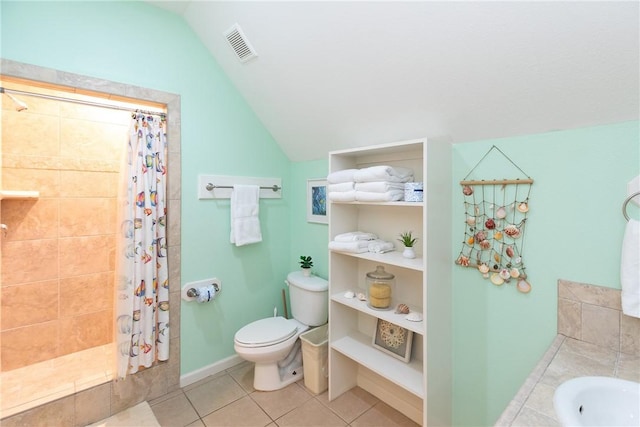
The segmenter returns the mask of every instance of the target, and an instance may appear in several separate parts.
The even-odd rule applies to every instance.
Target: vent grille
[[[245,62],[253,58],[258,56],[256,52],[246,38],[244,34],[238,24],[234,24],[231,28],[227,30],[224,34],[227,40],[241,62]]]

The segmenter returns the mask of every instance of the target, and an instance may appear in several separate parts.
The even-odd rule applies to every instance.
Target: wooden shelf
[[[424,321],[416,322],[405,320],[406,314],[399,314],[395,313],[395,307],[389,310],[375,310],[369,307],[366,301],[361,301],[357,298],[346,298],[343,293],[338,293],[331,296],[331,300],[371,316],[387,321],[414,332],[420,335],[424,335],[425,327]],[[422,314],[422,308],[415,309],[411,310]]]
[[[404,201],[384,202],[368,202],[352,201],[348,202],[344,201],[331,201],[329,202],[334,204],[355,205],[363,205],[386,206],[409,207],[423,208],[425,203],[421,202],[408,202]]]
[[[4,190],[0,190],[0,200],[34,200],[39,198],[39,191],[22,191]]]
[[[356,253],[336,251],[331,251],[331,252],[362,259],[409,269],[419,271],[424,271],[424,261],[421,257],[417,257],[414,259],[409,259],[402,256],[402,252],[398,251],[394,251],[380,254],[368,252],[360,253]]]
[[[331,348],[339,352],[365,367],[369,369],[420,398],[424,398],[423,374],[422,367],[422,361],[412,361],[405,363],[386,354],[372,347],[371,338],[359,332],[354,332],[349,336],[343,337],[331,343]]]

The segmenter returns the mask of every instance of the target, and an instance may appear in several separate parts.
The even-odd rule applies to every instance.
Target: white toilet
[[[298,380],[303,377],[301,346],[299,336],[311,327],[315,327],[325,324],[328,319],[328,282],[316,276],[304,276],[302,272],[292,272],[287,277],[286,282],[289,286],[292,319],[287,319],[281,316],[271,317],[255,321],[243,327],[236,332],[234,339],[234,347],[237,354],[244,359],[255,363],[254,378],[254,389],[264,391],[278,390]]]

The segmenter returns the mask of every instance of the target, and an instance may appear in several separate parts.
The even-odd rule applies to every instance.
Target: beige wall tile
[[[2,286],[40,281],[58,278],[58,239],[47,239],[45,240],[34,240],[10,242],[2,241]]]
[[[113,284],[112,279],[114,275],[110,272],[97,273],[60,279],[60,298],[61,302],[60,311],[60,317],[64,318],[111,309],[113,304]]]
[[[579,339],[582,339],[582,304],[568,299],[560,298],[558,300],[558,333],[562,334],[568,337]]]
[[[2,288],[2,308],[1,317],[2,331],[54,320],[58,319],[58,281],[55,280],[5,287]]]
[[[582,340],[591,343],[616,350],[618,350],[620,345],[620,324],[619,313],[617,310],[589,304],[582,304]]]
[[[108,198],[117,197],[118,189],[118,174],[109,172],[94,172],[72,171],[61,171],[61,197],[104,197]]]
[[[2,371],[11,370],[53,358],[58,355],[58,322],[48,322],[2,332],[1,345],[1,367]]]
[[[106,198],[69,198],[60,200],[60,218],[59,233],[60,237],[71,237],[105,235],[112,235],[116,232],[112,221],[113,215],[111,210],[114,206],[113,200]]]
[[[9,241],[21,240],[44,239],[50,239],[58,237],[58,201],[54,199],[43,199],[39,200],[15,200],[8,203],[2,203],[2,213],[3,223],[8,224],[8,231],[5,239]]]
[[[571,299],[585,303],[619,310],[621,309],[620,290],[605,287],[562,280],[559,283],[559,297],[561,294],[563,298]]]
[[[640,355],[640,318],[638,318],[627,316],[620,312],[620,352],[633,355]]]
[[[80,392],[75,395],[75,426],[86,426],[91,423],[95,423],[110,416],[110,382],[102,385]]]
[[[64,238],[60,239],[60,278],[66,278],[76,276],[109,271],[109,258],[110,248],[114,240],[112,236],[88,236],[80,237]]]
[[[26,169],[8,168],[6,162],[7,156],[3,155],[2,175],[3,189],[8,190],[18,190],[39,191],[41,198],[53,198],[59,196],[60,174],[58,170],[51,170],[27,168]]]
[[[81,158],[89,162],[92,159],[103,159],[120,160],[128,139],[128,126],[110,124],[86,120],[62,118],[60,122],[60,156],[65,157]]]
[[[3,153],[27,156],[33,155],[38,156],[57,156],[59,153],[58,137],[59,133],[59,121],[57,117],[38,114],[29,114],[29,120],[25,120],[24,114],[13,111],[5,111],[2,117],[2,134],[3,138],[2,149]]]
[[[61,337],[65,337],[60,343],[60,355],[67,354],[97,346],[106,344],[112,341],[112,332],[113,314],[112,310],[106,310],[104,311],[82,315],[69,318],[64,318],[60,320],[60,329]]]
[[[20,426],[39,427],[64,426],[73,426],[75,406],[74,397],[70,396],[30,410],[2,420],[3,427],[16,427]]]

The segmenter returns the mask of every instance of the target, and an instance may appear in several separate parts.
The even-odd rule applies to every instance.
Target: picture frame
[[[413,332],[399,326],[388,321],[377,318],[376,327],[373,335],[372,344],[375,348],[393,357],[408,363],[411,357],[411,353],[413,337]]]
[[[328,224],[327,205],[327,183],[326,179],[307,179],[307,222],[313,223]]]

